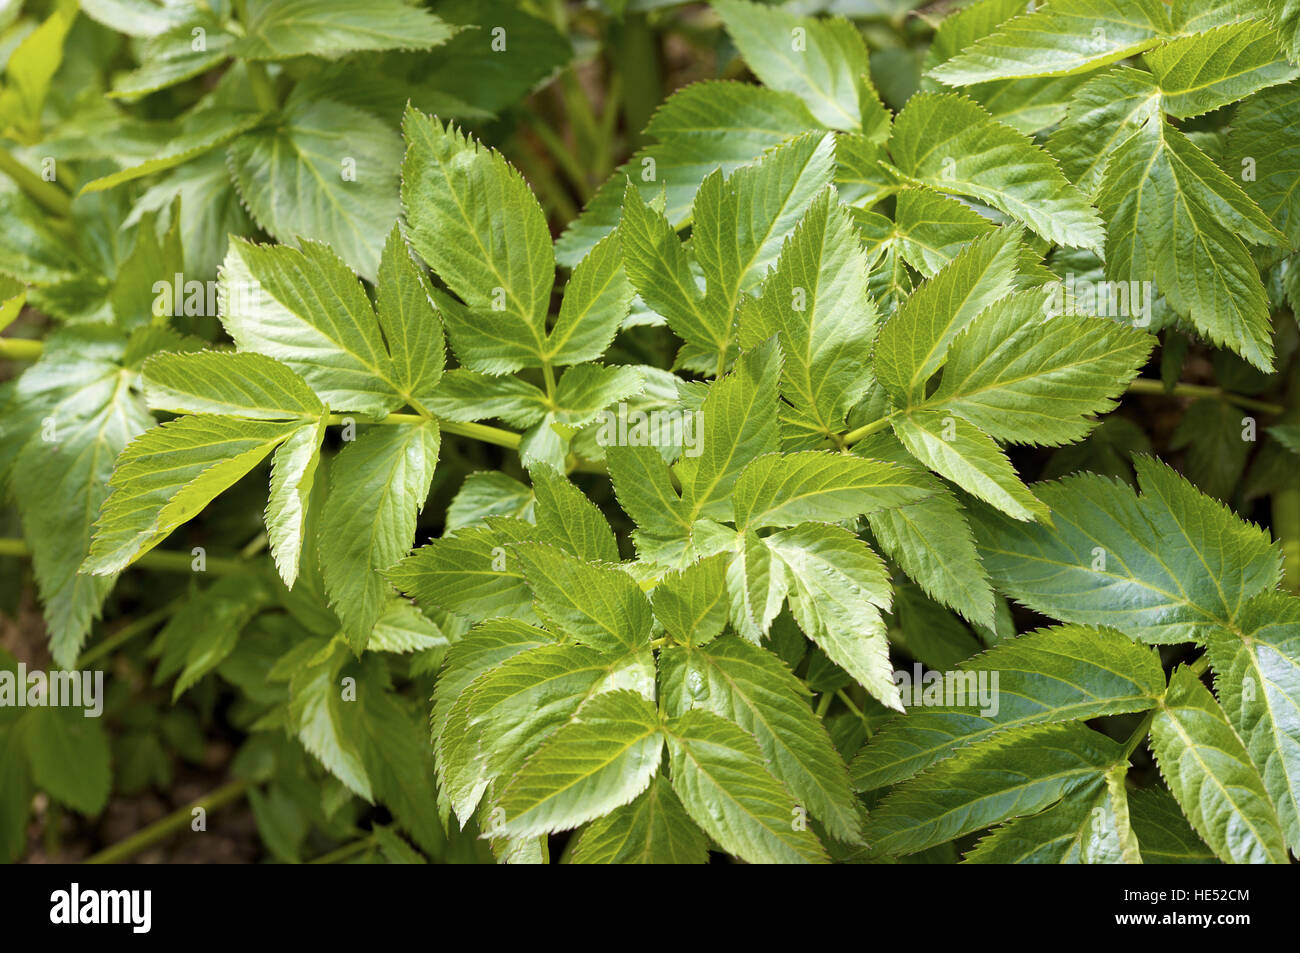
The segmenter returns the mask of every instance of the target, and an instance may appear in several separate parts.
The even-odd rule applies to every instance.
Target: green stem
[[[544,119],[532,112],[527,112],[526,118],[529,125],[573,186],[581,201],[585,203],[590,196],[591,186],[581,160],[577,156]]]
[[[435,419],[443,432],[465,436],[511,449],[517,449],[520,444],[520,435],[512,432],[482,424],[452,421],[436,417],[413,414],[393,413],[375,422],[381,425],[394,425],[418,423],[426,419]],[[349,419],[355,419],[349,415],[331,414],[326,417],[326,423],[330,425],[338,425]]]
[[[311,860],[307,863],[314,864],[332,864],[349,858],[374,846],[373,835],[368,835]]]
[[[623,84],[623,112],[627,137],[632,149],[640,148],[645,142],[644,128],[663,98],[662,79],[656,37],[644,14],[628,14],[617,29],[615,48],[615,61],[619,70],[624,76],[635,77],[635,81]]]
[[[873,422],[858,428],[841,436],[840,441],[846,446],[857,442],[872,434],[887,428],[895,415],[894,412]]]
[[[1148,734],[1155,714],[1154,708],[1146,714],[1136,729],[1125,744],[1124,761],[1128,760]]]
[[[59,185],[44,180],[21,163],[7,150],[0,146],[0,171],[9,176],[27,196],[53,214],[65,218],[71,215],[71,198]]]
[[[252,60],[245,60],[244,63],[254,97],[260,108],[268,112],[275,112],[280,107],[265,64]],[[247,0],[234,0],[235,11],[239,22],[246,32],[250,21],[247,9]]]
[[[1152,379],[1138,378],[1130,382],[1127,389],[1131,393],[1198,398],[1218,398],[1241,407],[1272,415],[1281,414],[1284,408],[1277,404],[1262,401],[1225,391],[1220,387],[1180,383],[1176,384],[1171,388],[1166,388],[1162,381]]]
[[[0,338],[0,357],[12,360],[33,361],[37,360],[43,352],[43,342],[39,340],[15,338]]]
[[[160,550],[151,550],[140,557],[131,565],[163,571],[192,572],[193,555],[183,552]],[[220,575],[243,571],[248,568],[246,564],[235,558],[206,557],[206,571]],[[32,554],[25,540],[13,538],[0,538],[0,556],[28,557]]]
[[[78,669],[87,669],[100,659],[110,654],[127,641],[154,628],[157,624],[167,619],[182,605],[186,597],[180,597],[146,615],[132,621],[122,626],[85,651],[77,660],[74,667]]]
[[[236,780],[181,808],[123,840],[89,857],[84,863],[91,864],[103,864],[120,863],[170,835],[189,827],[195,808],[203,808],[205,812],[211,813],[243,797],[249,787],[249,781]]]

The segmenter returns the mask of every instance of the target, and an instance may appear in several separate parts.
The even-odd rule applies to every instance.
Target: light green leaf
[[[552,364],[569,365],[595,360],[605,353],[627,314],[634,294],[625,270],[621,241],[616,233],[601,239],[576,266],[565,287],[557,320],[548,335],[545,356]]]
[[[731,635],[712,641],[707,647],[672,647],[660,652],[660,677],[669,717],[678,717],[692,709],[703,709],[736,723],[754,736],[772,773],[785,784],[802,806],[838,839],[856,844],[862,829],[859,807],[849,788],[847,772],[826,731],[809,706],[809,692],[776,655]]]
[[[905,175],[941,192],[971,196],[1015,218],[1044,238],[1057,244],[1100,250],[1103,240],[1102,223],[1083,195],[1067,181],[1052,157],[1026,136],[992,119],[980,105],[961,95],[923,93],[912,97],[896,119],[889,147],[898,168]]]
[[[1254,763],[1217,702],[1190,669],[1184,666],[1173,673],[1165,700],[1151,724],[1151,743],[1163,776],[1197,832],[1225,863],[1288,863],[1285,841],[1276,810]]]
[[[245,36],[234,51],[242,58],[257,60],[276,60],[305,55],[332,56],[359,51],[428,49],[446,42],[455,32],[453,28],[428,11],[398,0],[332,0],[329,5],[307,0],[251,0]]]
[[[672,788],[693,820],[730,853],[751,863],[825,863],[827,858],[817,838],[806,827],[798,828],[799,807],[786,789],[766,770],[763,754],[752,736],[735,724],[702,709],[692,709],[666,725],[670,755]]]
[[[891,590],[883,562],[866,544],[846,529],[823,523],[805,523],[769,536],[765,541],[775,559],[784,565],[789,583],[791,613],[802,630],[834,661],[886,706],[902,711],[897,684],[893,681],[885,628],[880,612],[891,604]]]
[[[650,604],[630,575],[617,568],[586,563],[564,551],[548,544],[523,543],[512,548],[522,565],[525,578],[534,595],[536,609],[554,630],[606,651],[635,649],[648,643],[652,620]]]
[[[1121,145],[1108,160],[1097,201],[1107,220],[1106,277],[1112,280],[1151,281],[1176,311],[1189,317],[1195,328],[1216,344],[1229,346],[1262,370],[1271,369],[1273,352],[1266,295],[1244,241],[1267,245],[1281,243],[1282,237],[1245,192],[1186,137],[1167,123],[1153,118]]]
[[[1027,727],[963,749],[928,772],[895,788],[871,813],[864,836],[874,849],[887,854],[911,854],[1012,818],[1037,813],[1069,795],[1097,784],[1109,770],[1126,762],[1122,746],[1103,735],[1076,723]]]
[[[931,279],[920,286],[881,328],[874,347],[873,370],[876,378],[901,407],[923,402],[928,381],[944,364],[952,340],[982,312],[1011,291],[1016,274],[1017,232],[1011,229],[1000,229],[974,239]]]
[[[632,801],[647,788],[659,766],[664,740],[655,706],[634,691],[604,692],[584,706],[574,720],[560,728],[524,765],[503,791],[499,803],[505,815],[500,830],[511,836],[528,836],[572,828]]]
[[[1070,625],[1038,630],[1000,643],[987,652],[957,665],[958,671],[977,675],[952,679],[953,697],[966,703],[929,705],[889,721],[851,763],[855,789],[870,790],[898,783],[963,748],[982,741],[999,732],[1035,724],[1086,720],[1112,714],[1150,710],[1164,693],[1165,680],[1158,656],[1149,648],[1136,644],[1115,630]],[[984,710],[978,695],[978,677],[984,677],[993,692],[992,710]]]
[[[276,451],[273,460],[269,495],[265,516],[270,551],[286,587],[292,588],[298,574],[299,557],[305,537],[307,509],[325,432],[325,422],[323,418],[302,426],[292,433]]]
[[[653,592],[653,609],[656,617],[668,633],[680,642],[690,645],[704,645],[721,633],[727,623],[729,604],[727,585],[727,571],[732,558],[730,553],[718,553],[678,571],[669,573],[660,579]]]
[[[805,451],[791,454],[770,454],[757,457],[746,466],[736,483],[733,493],[737,528],[789,527],[808,521],[837,522],[918,501],[929,495],[930,489],[923,477],[912,471],[882,461],[826,451]]]
[[[1042,520],[1048,516],[1048,508],[1023,484],[1006,456],[992,439],[962,418],[939,411],[921,409],[893,419],[893,430],[906,449],[930,469],[1018,520],[1027,521]]]
[[[557,243],[557,253],[562,264],[573,266],[620,223],[627,180],[631,179],[646,202],[664,192],[666,217],[677,228],[689,221],[695,193],[707,174],[719,169],[725,175],[753,161],[784,140],[819,127],[819,123],[796,95],[749,83],[709,81],[690,84],[673,94],[655,113],[645,130],[646,136],[659,142],[638,152],[608,180]]]
[[[95,536],[81,571],[101,575],[118,572],[158,544],[178,526],[199,514],[213,499],[244,476],[298,428],[298,423],[245,420],[229,416],[206,415],[182,417],[142,433],[122,451],[109,484],[112,491],[104,502],[95,525]]]
[[[1300,854],[1300,599],[1280,592],[1264,592],[1249,602],[1239,616],[1234,630],[1221,630],[1210,634],[1209,656],[1215,672],[1219,701],[1238,736],[1242,739],[1275,806],[1291,850]]]
[[[970,323],[952,342],[939,387],[922,406],[959,415],[993,437],[1007,442],[1052,445],[1075,442],[1085,436],[1096,423],[1091,417],[1114,409],[1115,400],[1147,360],[1156,339],[1152,335],[1105,318],[1070,315],[1043,315],[1047,306],[1040,291],[1024,291],[997,302]]]
[[[1085,474],[1036,485],[1036,491],[1051,511],[1053,526],[1015,524],[987,510],[970,512],[984,563],[997,587],[1028,607],[1063,621],[1112,626],[1146,642],[1205,641],[1218,625],[1231,625],[1251,597],[1278,584],[1281,560],[1265,531],[1243,521],[1222,504],[1202,494],[1169,468],[1145,456],[1135,460],[1142,496],[1121,481]]]
[[[934,77],[950,85],[964,86],[989,80],[1060,75],[1085,72],[1137,54],[1156,45],[1172,28],[1166,6],[1158,0],[1054,0],[1040,9],[1005,22],[993,33],[932,71]]]
[[[1300,246],[1300,191],[1294,185],[1300,177],[1300,87],[1293,83],[1263,92],[1248,99],[1236,109],[1229,135],[1229,148],[1225,168],[1236,173],[1239,179],[1248,167],[1256,173],[1241,184],[1242,188],[1269,218],[1273,225],[1286,236],[1291,247]]]
[[[884,460],[911,470],[931,493],[926,499],[894,509],[881,510],[867,515],[871,530],[885,553],[922,587],[930,597],[957,611],[974,624],[992,628],[994,611],[993,595],[963,508],[947,485],[933,476],[912,457],[891,434],[880,433],[854,444],[853,452],[867,458]]]
[[[659,773],[644,793],[634,801],[595,820],[581,831],[570,859],[575,864],[701,864],[707,863],[707,840],[682,806],[666,777]]]
[[[302,238],[328,243],[351,268],[369,279],[376,274],[384,241],[398,213],[398,184],[401,162],[401,140],[387,124],[360,110],[339,103],[295,94],[286,104],[276,125],[239,136],[229,147],[229,163],[243,203],[258,224],[283,243],[297,242]]]
[[[1128,765],[1121,765],[1092,786],[1072,792],[1054,806],[1037,815],[1018,819],[998,829],[980,842],[964,859],[969,863],[1100,864],[1143,863],[1138,841],[1130,822],[1124,776]]]
[[[184,353],[159,353],[149,358],[142,369],[146,398],[151,408],[177,414],[224,414],[253,419],[278,420],[320,417],[327,409],[302,379],[284,364],[261,353],[204,350]]]
[[[241,240],[232,243],[222,271],[222,323],[241,350],[254,351],[279,360],[301,376],[331,409],[379,415],[399,406],[401,398],[393,384],[394,369],[368,297],[356,277],[329,247],[306,241],[301,250],[285,246],[258,246]]]
[[[754,74],[768,87],[795,93],[805,102],[819,121],[831,128],[849,130],[871,129],[888,124],[888,117],[869,85],[867,48],[859,30],[846,20],[798,17],[769,6],[737,0],[714,0],[713,7],[721,16],[728,33]]]
[[[1187,118],[1200,115],[1242,99],[1264,88],[1288,82],[1300,75],[1300,70],[1287,63],[1279,46],[1275,27],[1263,20],[1248,20],[1226,24],[1195,35],[1178,37],[1166,44],[1145,54],[1144,58],[1161,90],[1163,110],[1177,118]]]
[[[394,384],[408,403],[422,404],[430,399],[442,375],[445,362],[445,341],[441,322],[433,306],[427,281],[422,269],[413,261],[399,228],[395,225],[387,240],[380,263],[376,287],[377,317],[392,357]]]
[[[329,490],[320,525],[320,560],[330,604],[343,623],[345,633],[354,650],[360,652],[383,611],[390,586],[379,573],[393,566],[412,549],[417,517],[428,495],[439,451],[440,436],[437,424],[430,420],[413,425],[381,426],[368,431],[343,450],[331,468]]]
[[[865,391],[870,379],[865,369],[872,334],[879,318],[867,291],[868,264],[845,209],[836,202],[835,190],[827,189],[819,193],[783,248],[774,270],[765,280],[761,297],[748,297],[741,305],[739,320],[741,347],[750,348],[777,334],[786,360],[782,370],[781,392],[792,406],[780,408],[788,422],[818,438],[841,432],[847,412]]]
[[[545,217],[526,181],[497,153],[481,146],[453,127],[408,108],[403,123],[408,146],[402,168],[402,200],[412,246],[456,295],[474,312],[496,313],[496,320],[508,322],[515,340],[541,364],[541,355],[547,353],[545,319],[554,277],[555,261]],[[461,339],[470,333],[465,324],[445,314],[456,353],[461,354]],[[512,357],[513,370],[525,365]]]
[[[536,524],[541,531],[580,559],[592,562],[618,563],[619,559],[617,543],[613,532],[599,508],[579,489],[553,468],[541,463],[530,471],[536,502]]]

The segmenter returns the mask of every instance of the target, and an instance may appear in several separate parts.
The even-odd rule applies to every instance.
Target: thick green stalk
[[[15,338],[0,338],[0,358],[13,360],[30,361],[37,361],[43,352],[43,342],[39,340]]]
[[[132,565],[163,571],[192,572],[193,557],[190,553],[161,550],[151,550],[140,557]],[[205,557],[206,571],[218,575],[242,571],[248,568],[246,564],[235,558],[213,557]],[[0,538],[0,556],[27,557],[31,555],[29,548],[24,540],[13,538]]]
[[[194,809],[201,808],[207,813],[211,813],[242,798],[250,786],[246,780],[237,780],[218,789],[205,796],[182,807],[125,839],[87,858],[86,864],[105,864],[120,863],[172,834],[185,829],[192,823]]]

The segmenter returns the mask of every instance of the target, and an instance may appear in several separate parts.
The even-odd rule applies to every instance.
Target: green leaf
[[[1236,629],[1213,632],[1209,640],[1209,653],[1220,703],[1260,774],[1277,812],[1292,852],[1300,852],[1300,599],[1280,592],[1266,592],[1249,601],[1236,622]]]
[[[292,95],[274,126],[244,134],[229,146],[229,163],[243,203],[259,225],[282,242],[297,242],[302,238],[328,243],[351,268],[371,279],[376,273],[385,238],[398,214],[398,184],[402,153],[400,139],[388,125],[366,113],[343,104],[302,95]]]
[[[1124,778],[1127,766],[1123,765],[1107,773],[1104,780],[1068,795],[1056,805],[1037,815],[1018,819],[998,829],[980,842],[964,859],[970,863],[1100,864],[1141,863],[1143,859],[1130,820]]]
[[[1156,338],[1138,329],[1126,327],[1108,319],[1073,315],[1044,315],[1045,306],[1041,292],[1023,291],[997,302],[972,321],[952,342],[940,385],[923,406],[957,414],[998,440],[1054,446],[1079,440],[1096,424],[1092,416],[1110,411],[1117,405],[1115,400],[1147,360]]]
[[[181,353],[161,353],[148,358],[142,370],[146,395],[150,408],[177,414],[224,414],[259,420],[286,420],[321,416],[327,409],[302,379],[285,365],[263,354],[220,351],[200,351]]]
[[[882,433],[868,437],[854,445],[853,453],[872,459],[884,460],[911,470],[932,494],[919,502],[868,514],[867,519],[873,533],[884,552],[924,589],[930,597],[959,612],[972,623],[992,628],[994,607],[992,591],[963,508],[947,485],[933,476],[912,457],[891,434]]]
[[[114,580],[78,573],[89,551],[94,520],[106,496],[115,459],[128,442],[154,424],[120,367],[124,344],[113,335],[82,329],[67,329],[50,336],[41,360],[17,380],[0,429],[0,446],[12,464],[9,482],[23,522],[25,537],[32,549],[33,567],[51,639],[50,649],[57,664],[70,669]]]
[[[659,765],[664,741],[656,708],[640,694],[626,690],[603,693],[584,706],[576,719],[560,728],[524,765],[502,793],[499,804],[506,815],[499,829],[510,836],[528,836],[572,828],[632,801],[646,789]]]
[[[1182,133],[1161,120],[1151,119],[1114,151],[1107,163],[1097,202],[1107,221],[1106,278],[1121,281],[1152,281],[1176,311],[1189,317],[1195,328],[1216,344],[1229,346],[1263,371],[1271,368],[1273,352],[1266,295],[1244,241],[1270,246],[1283,238],[1243,191]]]
[[[660,579],[653,592],[653,610],[656,617],[671,636],[688,645],[702,645],[717,637],[726,625],[729,608],[727,573],[732,558],[730,553],[718,553],[678,571],[669,573]]]
[[[780,610],[789,590],[789,585],[784,565],[775,555],[764,538],[751,531],[742,533],[738,552],[728,567],[727,582],[730,604],[730,620],[737,633],[757,644],[767,632]]]
[[[557,319],[547,338],[545,357],[554,364],[567,365],[595,360],[605,353],[627,314],[634,294],[625,270],[622,244],[616,233],[599,241],[575,267],[565,287]]]
[[[736,482],[733,495],[737,528],[789,527],[808,521],[836,522],[914,502],[929,495],[930,489],[923,477],[912,471],[882,461],[823,451],[805,451],[791,454],[768,454],[756,458],[747,465]]]
[[[932,71],[932,76],[950,85],[961,86],[999,79],[1065,75],[1089,71],[1150,49],[1172,30],[1167,8],[1157,0],[1055,0],[1042,9],[1016,17],[1002,24],[995,33],[981,39],[969,48]]]
[[[741,469],[753,456],[777,450],[778,428],[777,424],[778,382],[783,360],[779,344],[773,340],[743,353],[731,374],[711,385],[701,408],[697,432],[701,452],[695,457],[683,457],[675,467],[682,486],[682,501],[689,523],[702,516],[730,518],[730,498]]]
[[[1248,168],[1255,172],[1241,186],[1280,232],[1286,235],[1291,248],[1300,246],[1300,191],[1294,187],[1300,172],[1300,86],[1289,84],[1251,96],[1236,109],[1229,135],[1229,148],[1224,167],[1240,179]]]
[[[802,630],[834,661],[886,706],[901,710],[898,687],[894,682],[881,610],[890,607],[891,591],[883,563],[869,547],[850,532],[839,527],[821,523],[805,523],[769,536],[765,542],[774,556],[784,566],[789,582],[791,612]]]
[[[105,190],[188,162],[230,141],[259,125],[266,117],[260,113],[246,110],[206,109],[186,117],[177,134],[171,138],[162,152],[141,163],[93,180],[81,187],[81,194]]]
[[[596,819],[580,832],[570,859],[574,864],[702,864],[707,862],[707,840],[685,811],[665,775],[658,774],[644,793],[632,802]]]
[[[1300,75],[1300,71],[1286,62],[1279,45],[1274,27],[1264,20],[1247,20],[1222,25],[1202,33],[1174,38],[1166,44],[1145,54],[1144,58],[1161,90],[1163,110],[1177,118],[1187,118],[1203,114],[1240,100],[1264,88],[1288,82]]]
[[[349,658],[345,645],[339,641],[329,641],[294,671],[290,681],[290,725],[303,746],[353,793],[373,803],[374,795],[371,778],[367,772],[363,750],[348,729],[349,706],[356,702],[344,700],[340,675]]]
[[[412,246],[471,311],[481,313],[508,330],[512,346],[503,350],[497,362],[485,366],[482,358],[470,363],[471,368],[492,373],[539,365],[546,352],[546,314],[554,277],[555,261],[545,217],[525,180],[497,153],[481,146],[453,127],[409,108],[402,122],[408,145],[402,168],[402,200]],[[464,361],[463,344],[476,326],[453,313],[443,313],[456,351]]]
[[[239,38],[226,30],[216,17],[202,11],[195,11],[197,15],[170,29],[149,37],[140,46],[140,67],[115,77],[109,96],[127,101],[134,101],[152,93],[202,75],[226,62]],[[204,41],[201,49],[195,49],[196,29],[202,30]],[[121,29],[115,21],[114,28]]]
[[[907,406],[925,401],[927,381],[943,366],[953,340],[980,314],[1011,291],[1016,274],[1017,232],[1011,229],[1000,229],[975,239],[905,300],[896,313],[881,328],[874,347],[873,372],[898,405]]]
[[[754,736],[772,773],[783,782],[798,801],[838,839],[857,844],[862,829],[858,805],[849,788],[847,772],[826,731],[808,703],[809,691],[775,655],[734,636],[726,636],[701,647],[666,648],[660,654],[660,677],[669,717],[678,717],[692,709],[703,709],[734,722]]]
[[[1055,724],[1023,728],[961,750],[926,773],[900,785],[872,811],[864,835],[875,850],[888,854],[911,854],[1012,818],[1036,813],[1068,796],[1098,783],[1109,770],[1125,762],[1123,747],[1105,736],[1077,724]]]
[[[427,49],[445,43],[455,31],[432,13],[397,0],[337,0],[325,5],[306,0],[254,0],[249,5],[249,21],[245,24],[246,34],[234,51],[242,58],[257,60],[276,60],[305,55],[332,56],[359,51]]]
[[[702,709],[692,709],[666,725],[673,788],[690,817],[728,852],[751,863],[825,863],[827,858],[817,838],[805,827],[798,826],[800,809],[787,790],[766,769],[763,755],[754,738],[735,724]]]
[[[1285,840],[1277,814],[1256,767],[1216,701],[1191,670],[1184,666],[1174,672],[1164,701],[1151,724],[1151,743],[1163,776],[1196,831],[1225,863],[1288,863]]]
[[[1028,607],[1062,621],[1112,626],[1146,642],[1204,641],[1218,625],[1231,625],[1251,597],[1278,584],[1281,557],[1271,545],[1267,533],[1243,521],[1218,502],[1202,494],[1166,466],[1143,456],[1135,460],[1141,496],[1124,483],[1087,473],[1036,486],[1036,491],[1051,511],[1053,526],[1014,524],[987,510],[971,511],[983,561],[997,587]]]
[[[378,415],[389,412],[402,401],[392,382],[395,372],[372,307],[360,282],[330,247],[307,241],[300,250],[286,246],[260,246],[242,241],[233,242],[222,270],[223,309],[222,323],[241,350],[254,351],[279,360],[301,376],[331,409]]]
[[[396,587],[421,603],[483,619],[501,616],[535,619],[531,608],[532,596],[524,580],[517,555],[505,546],[519,538],[513,533],[507,534],[505,527],[517,528],[522,521],[502,522],[503,518],[493,516],[485,527],[467,527],[421,547],[384,574]]]
[[[536,522],[539,529],[581,560],[596,562],[615,563],[619,561],[618,547],[614,534],[602,513],[582,492],[552,467],[540,463],[530,471],[536,502]]]
[[[445,367],[445,344],[442,324],[434,308],[427,280],[421,268],[414,261],[396,224],[387,240],[380,263],[376,287],[377,317],[392,357],[394,384],[407,402],[421,404],[431,399]]]
[[[35,708],[23,722],[21,732],[35,785],[55,800],[87,816],[98,815],[106,806],[111,786],[109,739],[99,719],[87,717],[82,708],[62,706]]]
[[[664,192],[665,214],[675,228],[688,222],[697,189],[708,174],[719,169],[725,175],[759,158],[771,148],[792,137],[817,128],[819,124],[798,96],[750,83],[711,81],[690,84],[669,97],[653,116],[644,135],[660,142],[636,153],[598,192],[578,219],[571,224],[556,246],[560,263],[573,266],[620,223],[627,180],[632,179],[645,202]]]
[[[941,411],[922,409],[892,419],[894,432],[907,450],[925,465],[973,495],[996,507],[1016,519],[1024,521],[1043,520],[1048,516],[1048,507],[1022,483],[1005,454],[991,438],[962,418]]]
[[[1185,864],[1214,864],[1219,863],[1213,852],[1201,842],[1188,823],[1174,797],[1165,788],[1147,788],[1129,792],[1129,803],[1132,828],[1138,837],[1144,863]]]
[[[286,586],[291,589],[298,575],[299,558],[304,542],[308,506],[325,431],[325,422],[323,418],[302,426],[295,430],[276,451],[273,460],[269,495],[265,518],[270,550],[280,575]]]
[[[930,704],[889,721],[851,763],[855,789],[869,790],[895,784],[964,748],[1004,731],[1042,723],[1080,721],[1118,713],[1146,711],[1155,706],[1163,694],[1165,681],[1158,655],[1114,630],[1070,625],[1038,630],[1000,643],[983,654],[958,664],[957,670],[986,676],[995,701],[986,712],[977,696],[978,679],[952,679],[954,698],[964,698],[966,705]]]
[[[833,189],[820,191],[782,249],[774,270],[765,280],[761,296],[744,299],[739,313],[740,345],[748,349],[777,334],[786,360],[782,370],[781,392],[793,407],[782,407],[782,414],[790,424],[820,438],[841,431],[847,413],[865,391],[870,379],[865,370],[866,356],[877,320],[877,311],[867,292],[867,261],[844,208],[837,203]]]
[[[1056,244],[1100,250],[1103,240],[1102,223],[1083,195],[1065,179],[1052,157],[1024,135],[992,119],[980,105],[961,95],[921,93],[911,98],[896,120],[889,146],[897,168],[908,177],[944,193],[967,195],[1000,210]]]
[[[524,577],[533,593],[537,612],[558,632],[605,651],[635,649],[648,643],[652,620],[650,604],[630,575],[618,568],[589,564],[549,544],[523,543],[512,548],[522,564]]]
[[[888,117],[869,85],[867,49],[859,30],[846,20],[799,17],[767,6],[738,0],[717,0],[712,4],[722,18],[727,31],[751,70],[766,86],[798,94],[821,123],[831,128],[846,130],[875,129],[888,124]]]
[[[228,416],[204,415],[182,417],[142,433],[122,451],[109,484],[111,490],[95,522],[95,536],[81,571],[102,575],[118,572],[158,544],[178,526],[199,514],[213,499],[243,477],[298,428],[298,423],[245,420]]]
[[[480,471],[466,475],[460,490],[447,508],[446,519],[446,530],[450,532],[483,522],[487,517],[498,515],[530,520],[533,508],[534,498],[532,489],[507,475],[496,471]]]
[[[348,641],[358,653],[363,648],[373,626],[382,613],[390,587],[380,573],[394,566],[413,546],[417,517],[428,495],[439,452],[440,436],[437,424],[430,420],[413,425],[383,426],[369,430],[342,451],[331,469],[329,490],[320,527],[320,560],[330,604],[343,624]]]

